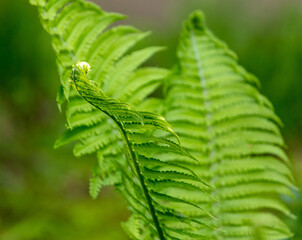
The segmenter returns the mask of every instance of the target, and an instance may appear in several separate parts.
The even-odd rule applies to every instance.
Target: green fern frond
[[[192,157],[183,150],[179,145],[179,140],[177,136],[162,116],[153,113],[141,111],[135,111],[127,104],[109,97],[93,82],[87,79],[86,75],[89,69],[87,63],[77,63],[73,69],[71,78],[75,88],[82,98],[94,107],[102,112],[107,118],[111,119],[115,126],[119,131],[125,145],[125,153],[127,157],[127,166],[120,166],[122,170],[122,179],[123,185],[119,188],[128,201],[134,214],[130,219],[130,223],[123,225],[134,239],[141,239],[140,232],[145,233],[147,225],[150,236],[146,239],[190,239],[192,236],[202,238],[201,230],[208,227],[197,217],[206,215],[210,217],[212,216],[196,202],[184,199],[183,195],[188,197],[192,194],[204,195],[211,187],[205,183],[191,170],[185,166],[185,159],[196,161]],[[100,178],[94,178],[90,181],[92,182],[91,190],[93,197],[97,195],[98,187],[101,183]],[[139,225],[140,231],[133,229],[129,229],[129,225],[135,220],[138,215],[144,225]],[[176,138],[176,142],[158,137],[157,131],[172,134]],[[174,161],[166,161],[164,155],[171,153],[174,152]],[[101,133],[102,138],[93,142],[97,143],[104,139]],[[180,156],[182,161],[176,162]],[[98,177],[98,173],[94,175]]]
[[[279,129],[281,122],[275,114],[271,103],[258,91],[259,83],[256,77],[248,73],[238,64],[236,55],[231,51],[208,30],[204,22],[204,15],[200,12],[194,12],[184,24],[178,51],[179,70],[166,85],[167,104],[165,116],[167,120],[181,139],[183,147],[191,154],[200,161],[200,165],[192,163],[191,166],[201,178],[205,179],[216,187],[209,192],[218,202],[208,202],[204,204],[205,208],[210,210],[213,215],[217,217],[219,221],[211,221],[213,226],[223,230],[212,235],[209,239],[225,239],[229,240],[242,239],[254,239],[254,233],[260,231],[263,239],[284,239],[292,235],[284,220],[284,216],[293,217],[287,206],[281,200],[282,195],[292,196],[291,190],[294,186],[289,160],[284,151],[285,145]],[[166,133],[163,137],[169,137]]]
[[[119,20],[124,19],[123,15],[103,11],[96,5],[91,2],[80,0],[31,0],[32,4],[37,6],[43,26],[51,36],[52,44],[57,56],[57,64],[62,86],[58,94],[57,101],[60,109],[67,98],[66,111],[67,130],[55,143],[56,148],[75,141],[81,141],[75,145],[74,154],[80,156],[87,154],[97,153],[98,159],[102,159],[102,170],[100,174],[102,185],[117,184],[121,181],[118,164],[126,164],[122,151],[122,140],[114,125],[103,115],[92,106],[81,98],[70,86],[68,81],[73,63],[79,61],[88,61],[94,68],[90,76],[93,81],[104,90],[107,95],[125,102],[140,109],[145,109],[143,103],[152,92],[162,84],[164,78],[169,74],[169,70],[152,67],[139,67],[154,54],[163,49],[159,47],[151,47],[140,50],[130,51],[137,43],[150,34],[143,33],[130,26],[109,26]],[[108,160],[114,158],[114,163]],[[95,185],[90,188],[95,189]]]
[[[225,239],[229,240],[280,239],[287,238],[292,235],[283,217],[294,217],[282,200],[283,195],[292,196],[292,189],[295,188],[289,160],[284,150],[285,144],[280,133],[281,122],[274,112],[272,104],[258,90],[260,84],[257,78],[238,65],[236,55],[231,51],[206,28],[203,15],[199,12],[193,13],[184,25],[180,44],[178,49],[179,69],[167,83],[165,106],[160,99],[147,98],[170,74],[169,70],[152,67],[140,67],[154,54],[163,48],[151,47],[140,50],[130,51],[134,46],[148,35],[130,26],[109,26],[125,17],[119,14],[105,12],[93,3],[82,0],[30,0],[31,4],[36,5],[43,25],[50,35],[57,58],[57,64],[62,86],[57,96],[59,109],[66,102],[67,131],[56,141],[55,148],[75,141],[74,156],[96,153],[97,159],[90,182],[90,193],[93,198],[97,197],[101,186],[115,185],[128,202],[134,215],[122,226],[132,239],[191,239]],[[89,66],[82,63],[73,68],[72,64],[78,61],[90,62],[94,68],[90,75],[91,82],[85,76]],[[164,119],[155,113],[163,112],[174,131]],[[75,89],[69,85],[71,71]],[[178,135],[183,143],[180,148]],[[205,184],[201,178],[215,187]]]

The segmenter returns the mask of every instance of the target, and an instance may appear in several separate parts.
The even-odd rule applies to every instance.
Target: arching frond
[[[58,69],[62,85],[57,97],[59,108],[66,102],[67,131],[56,141],[55,148],[75,141],[74,156],[96,153],[97,159],[90,182],[90,195],[96,199],[102,185],[115,185],[127,200],[133,213],[128,222],[122,225],[131,238],[139,240],[215,239],[237,240],[274,239],[279,240],[290,237],[291,233],[284,219],[293,215],[282,200],[283,195],[291,196],[291,190],[294,186],[289,160],[284,150],[285,145],[280,133],[281,122],[274,112],[272,105],[259,91],[259,80],[238,65],[236,55],[231,51],[206,28],[203,15],[199,12],[193,13],[184,25],[178,50],[178,71],[165,83],[166,100],[147,98],[170,74],[169,70],[153,67],[141,67],[151,56],[163,48],[157,47],[133,50],[134,46],[148,35],[130,26],[110,26],[125,17],[119,14],[105,12],[93,3],[82,0],[29,0],[32,4],[37,6],[43,26],[50,35],[57,58]],[[86,78],[89,67],[84,61],[91,63],[93,68],[89,76],[91,81]],[[173,130],[164,118],[154,113],[163,112]],[[74,88],[70,87],[69,81],[71,71]],[[83,61],[73,68],[72,63]],[[215,188],[204,183],[203,178]],[[177,143],[180,136],[182,147]]]
[[[91,79],[109,96],[116,98],[140,109],[144,109],[144,100],[161,84],[163,79],[169,74],[169,70],[153,67],[139,67],[154,54],[163,48],[157,47],[151,47],[140,50],[130,51],[134,46],[149,34],[143,33],[130,26],[109,26],[119,20],[124,19],[123,15],[103,11],[94,3],[82,0],[32,0],[31,3],[37,6],[44,27],[50,35],[53,47],[57,56],[57,63],[62,86],[57,97],[59,108],[67,98],[66,115],[67,129],[63,135],[56,141],[55,148],[76,141],[81,141],[74,146],[74,155],[79,156],[87,154],[97,153],[98,161],[95,167],[100,178],[96,182],[96,176],[91,179],[91,189],[96,190],[96,186],[116,184],[120,184],[121,178],[117,165],[126,163],[122,153],[122,140],[114,125],[102,114],[76,94],[70,87],[68,81],[73,62],[86,61],[93,65]],[[94,198],[98,191],[93,191]]]
[[[125,146],[125,153],[127,157],[127,166],[119,166],[122,170],[122,181],[123,185],[119,188],[129,203],[134,214],[124,226],[134,239],[158,239],[162,240],[175,239],[192,239],[192,237],[200,239],[206,239],[201,233],[202,229],[206,228],[205,224],[195,216],[204,215],[212,216],[206,210],[200,207],[198,203],[188,199],[192,196],[197,195],[207,197],[205,193],[211,187],[205,183],[191,170],[185,166],[186,162],[196,161],[180,147],[178,137],[173,131],[169,125],[162,116],[149,112],[135,111],[127,104],[109,97],[93,82],[87,79],[86,75],[90,67],[85,63],[78,63],[74,68],[72,74],[72,82],[79,95],[84,99],[92,106],[103,113],[106,118],[111,119],[115,126],[119,131]],[[159,137],[156,131],[170,133],[176,138],[176,142]],[[92,181],[92,195],[96,195],[100,179],[94,178]],[[165,155],[173,153],[173,161],[167,161]],[[140,221],[142,223],[133,223],[135,219]],[[128,225],[135,224],[137,228]]]
[[[199,175],[216,187],[210,193],[218,202],[207,203],[204,208],[211,209],[212,214],[217,217],[219,221],[212,221],[213,226],[220,228],[225,231],[216,232],[210,239],[225,239],[229,240],[238,239],[254,239],[255,229],[261,230],[264,239],[283,239],[289,237],[291,233],[284,221],[285,216],[293,217],[288,208],[281,200],[282,195],[291,195],[291,190],[294,186],[292,173],[289,169],[289,161],[284,151],[284,142],[279,129],[281,122],[275,114],[271,104],[258,90],[259,82],[256,77],[248,73],[238,64],[236,55],[231,51],[205,27],[203,14],[195,11],[184,24],[178,49],[179,71],[167,84],[167,111],[165,115],[167,120],[180,137],[184,148],[199,160],[201,165],[192,166]]]

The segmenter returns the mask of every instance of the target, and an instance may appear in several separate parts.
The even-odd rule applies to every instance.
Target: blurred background
[[[120,226],[120,222],[126,220],[129,214],[123,199],[111,188],[103,189],[98,200],[92,200],[88,193],[88,180],[94,159],[88,157],[79,159],[73,157],[71,147],[53,150],[54,141],[64,129],[64,117],[57,108],[55,99],[59,84],[55,63],[55,57],[52,51],[49,37],[41,27],[35,7],[29,5],[28,0],[0,0],[0,168],[0,240],[81,240],[85,239],[96,240],[120,240],[127,239]],[[165,67],[171,67],[176,59],[175,52],[182,21],[194,9],[201,9],[206,13],[208,25],[218,37],[222,39],[238,54],[241,64],[249,71],[259,77],[262,83],[262,92],[273,102],[276,111],[284,123],[283,133],[288,145],[288,153],[293,162],[293,169],[299,186],[302,187],[302,16],[302,0],[253,0],[248,1],[236,0],[223,1],[213,0],[95,0],[104,10],[120,12],[130,16],[124,22],[134,25],[143,30],[152,30],[153,34],[145,45],[163,45],[168,46],[167,50],[153,58],[154,64]],[[293,211],[298,217],[298,223],[291,226],[296,233],[295,240],[302,240],[302,197],[297,193],[297,201],[292,205]]]

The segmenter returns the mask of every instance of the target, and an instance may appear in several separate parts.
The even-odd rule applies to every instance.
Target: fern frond
[[[293,217],[288,208],[281,200],[281,195],[287,195],[292,196],[291,190],[294,186],[289,160],[284,151],[285,145],[279,129],[281,122],[274,112],[272,105],[258,90],[259,82],[257,78],[247,72],[238,64],[236,55],[231,51],[206,28],[203,14],[195,11],[184,24],[178,51],[179,71],[167,83],[166,88],[167,100],[165,117],[179,136],[185,149],[200,161],[201,166],[192,164],[191,167],[201,176],[216,187],[209,193],[219,202],[206,202],[203,207],[211,210],[211,214],[217,217],[219,221],[212,221],[213,226],[223,229],[207,239],[254,239],[254,229],[261,229],[262,239],[281,239],[289,237],[291,233],[284,221],[284,216]],[[169,137],[166,133],[163,137]]]
[[[294,186],[289,160],[284,150],[285,146],[279,128],[283,124],[274,112],[272,104],[258,90],[260,84],[256,77],[246,72],[237,62],[237,57],[205,27],[203,14],[195,12],[184,25],[180,44],[178,49],[179,71],[166,85],[167,99],[165,106],[165,116],[177,134],[172,129],[165,119],[156,114],[143,111],[161,112],[163,106],[158,99],[146,99],[170,73],[166,69],[139,67],[161,48],[155,47],[132,51],[132,47],[148,35],[130,26],[109,26],[124,17],[120,14],[104,12],[93,3],[82,0],[29,0],[38,8],[43,26],[52,37],[52,44],[57,56],[57,64],[62,85],[57,97],[59,108],[67,99],[66,110],[67,130],[55,143],[56,148],[75,141],[74,154],[78,156],[96,153],[98,161],[93,170],[89,192],[95,199],[102,185],[116,185],[127,200],[134,214],[123,227],[132,239],[228,239],[281,239],[289,237],[291,233],[283,218],[293,216],[281,199],[283,195],[292,196],[291,190]],[[86,65],[77,65],[74,70],[71,65],[79,60],[90,62],[94,68],[90,75],[92,82],[86,79]],[[71,70],[75,89],[70,88],[69,80]],[[180,136],[184,151],[174,137]],[[204,183],[201,179],[206,179],[215,189]]]
[[[140,50],[130,51],[137,43],[150,34],[143,33],[130,26],[109,26],[119,20],[124,19],[123,15],[103,11],[94,3],[82,0],[31,0],[32,4],[37,6],[43,26],[51,36],[52,44],[57,56],[57,64],[62,86],[58,94],[57,101],[60,109],[67,98],[66,111],[67,130],[55,143],[55,148],[76,141],[81,141],[75,145],[74,154],[80,156],[87,154],[97,153],[99,159],[114,159],[114,163],[104,160],[101,178],[103,185],[110,183],[118,184],[121,180],[117,164],[126,164],[122,151],[122,140],[114,125],[103,115],[92,106],[81,98],[70,86],[68,82],[73,63],[79,61],[88,61],[94,68],[90,76],[93,81],[104,90],[107,95],[125,102],[140,109],[145,109],[143,103],[152,92],[162,84],[163,80],[170,73],[166,69],[147,67],[138,68],[154,54],[162,49],[161,47],[151,47]]]
[[[206,210],[200,207],[197,203],[183,199],[182,193],[186,192],[186,196],[190,196],[190,192],[197,193],[203,195],[211,187],[205,183],[191,170],[185,166],[185,159],[191,159],[193,158],[180,147],[178,137],[171,128],[162,116],[153,113],[141,111],[135,111],[127,104],[109,97],[93,82],[87,79],[88,65],[78,63],[73,69],[71,78],[75,88],[82,98],[94,107],[104,113],[106,117],[112,120],[122,137],[125,146],[125,150],[128,166],[121,166],[123,183],[121,190],[128,201],[134,214],[130,221],[134,221],[135,216],[140,216],[145,226],[148,226],[151,236],[147,239],[178,239],[178,235],[181,234],[181,239],[190,239],[191,236],[201,237],[199,230],[206,228],[206,224],[199,220],[196,216],[210,215]],[[174,159],[177,160],[178,156],[182,158],[182,162],[176,163],[166,162],[164,155],[170,153],[172,149],[174,153]],[[176,142],[171,140],[167,140],[157,136],[157,131],[170,133],[176,138]],[[93,178],[91,190],[93,196],[97,196],[97,188],[93,187],[101,184],[99,178]],[[129,230],[136,239],[142,239],[138,235],[139,230]],[[94,140],[94,143],[99,143],[105,137],[100,134],[101,139]],[[141,231],[147,231],[141,225],[140,227]],[[144,146],[143,151],[139,146]]]

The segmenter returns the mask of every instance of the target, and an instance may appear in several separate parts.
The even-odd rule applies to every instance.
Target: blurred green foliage
[[[55,98],[59,83],[55,65],[55,59],[48,36],[41,27],[35,8],[31,7],[26,0],[11,1],[1,0],[0,5],[0,124],[0,240],[68,239],[79,240],[86,239],[119,240],[126,239],[119,222],[127,219],[128,213],[124,202],[119,195],[109,188],[102,192],[100,198],[94,201],[89,198],[88,189],[89,171],[94,159],[74,159],[69,148],[53,150],[52,146],[56,138],[63,130],[64,119],[57,109]],[[206,13],[209,27],[239,55],[240,63],[260,78],[263,86],[263,93],[270,98],[285,125],[284,134],[289,145],[289,153],[292,158],[298,184],[301,188],[302,152],[302,110],[302,5],[294,1],[281,5],[271,1],[271,9],[266,15],[253,17],[253,11],[241,1],[175,1],[173,21],[168,24],[163,24],[156,29],[150,22],[139,21],[131,23],[145,29],[152,27],[155,32],[149,40],[152,44],[167,45],[168,49],[154,58],[153,62],[157,65],[171,67],[175,61],[175,51],[182,19],[194,9],[201,8]],[[296,240],[302,239],[302,213],[301,200],[297,195],[298,200],[294,207],[294,212],[299,216],[299,223],[293,227],[297,229]],[[257,7],[261,7],[261,1],[257,1]]]
[[[153,28],[153,35],[150,41],[163,45],[168,46],[167,51],[158,56],[155,61],[160,63],[164,66],[172,66],[176,60],[175,51],[179,36],[179,31],[181,23],[189,13],[197,9],[201,9],[205,12],[208,26],[217,36],[228,44],[231,49],[235,51],[239,58],[239,62],[250,72],[256,75],[260,80],[262,84],[262,91],[272,102],[276,109],[277,114],[279,115],[284,123],[284,133],[286,138],[296,139],[297,137],[301,142],[302,136],[302,53],[302,1],[271,1],[267,0],[243,1],[237,0],[223,1],[215,0],[211,1],[201,0],[192,0],[190,1],[180,0],[175,3],[175,16],[171,17],[169,24],[163,24],[159,30],[154,28],[150,23],[138,22],[136,25],[140,24],[144,29]]]
[[[53,145],[57,137],[64,130],[64,120],[56,105],[56,93],[60,83],[56,72],[55,59],[47,33],[42,28],[35,8],[30,6],[27,1],[6,1],[0,1],[0,51],[1,55],[0,64],[1,79],[0,92],[0,240],[31,240],[40,239],[75,240],[92,239],[116,240],[127,239],[120,226],[120,221],[125,221],[128,216],[126,205],[119,195],[108,189],[102,192],[102,198],[97,201],[90,199],[88,191],[88,180],[93,159],[74,159],[70,149],[54,150]]]

